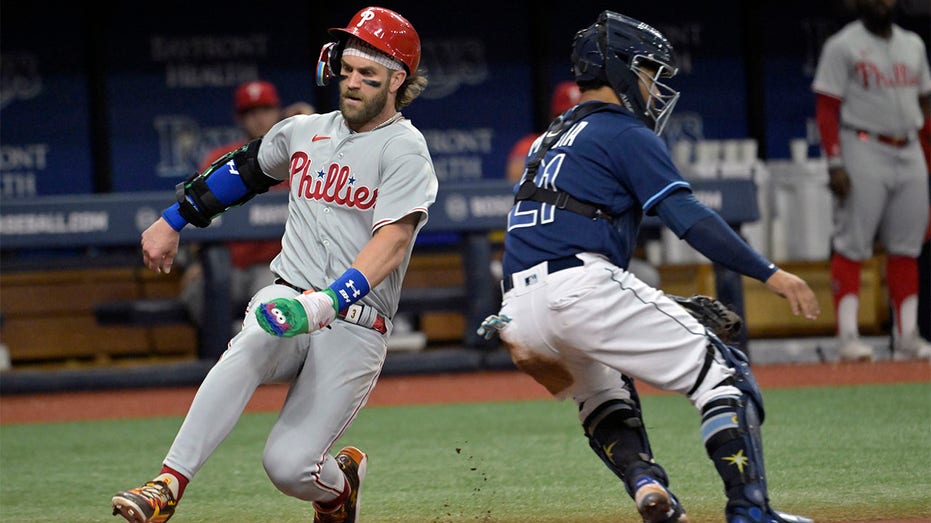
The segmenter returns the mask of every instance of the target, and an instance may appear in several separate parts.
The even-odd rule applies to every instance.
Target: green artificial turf
[[[362,522],[635,522],[640,520],[619,483],[588,447],[571,402],[527,401],[477,404],[365,408],[339,444],[354,444],[370,454],[369,470],[362,493]],[[771,497],[777,509],[813,516],[819,523],[904,518],[929,520],[931,512],[931,384],[912,384],[779,390],[766,391],[767,421],[762,425]],[[135,486],[155,475],[182,419],[180,418],[10,425],[0,426],[0,522],[70,521],[81,522],[118,521],[109,516],[109,497],[118,490]],[[313,516],[308,504],[278,493],[264,474],[260,455],[275,414],[247,414],[189,487],[172,522],[310,522]],[[699,415],[683,397],[649,396],[642,399],[656,457],[672,477],[672,488],[684,503],[693,523],[722,522],[723,490],[698,438]]]

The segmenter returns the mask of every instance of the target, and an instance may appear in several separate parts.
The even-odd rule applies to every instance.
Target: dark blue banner
[[[55,16],[50,16],[48,10],[31,2],[18,2],[13,5],[4,4],[0,42],[1,57],[0,62],[0,199],[47,195],[83,193],[92,192],[91,130],[87,93],[88,81],[81,24],[74,22],[81,19],[81,5],[64,3],[56,8]]]
[[[243,81],[262,77],[276,83],[284,104],[303,100],[323,109],[336,108],[336,86],[320,91],[312,83],[319,47],[330,38],[325,28],[345,26],[361,5],[335,3],[325,6],[274,0],[243,10],[218,2],[117,3],[102,17],[94,17],[79,4],[35,0],[4,4],[0,39],[0,198],[94,192],[167,190],[194,171],[206,151],[240,137],[232,110],[233,89]],[[422,63],[430,82],[424,94],[403,112],[425,133],[441,183],[502,179],[508,150],[524,134],[537,131],[554,84],[571,78],[569,56],[574,33],[592,23],[605,4],[582,0],[563,10],[547,9],[533,2],[456,2],[425,10],[422,3],[410,0],[385,4],[406,16],[416,26],[422,40]],[[811,80],[823,41],[853,17],[841,2],[829,0],[750,3],[730,0],[711,3],[678,0],[664,3],[626,3],[612,8],[656,26],[675,46],[680,72],[670,83],[683,94],[663,135],[667,142],[739,139],[762,130],[766,138],[759,151],[762,158],[786,158],[790,139],[806,138],[813,156],[819,153]],[[899,1],[896,21],[929,41],[927,2]],[[314,101],[323,92],[326,104]]]
[[[310,58],[311,36],[307,28],[310,4],[272,1],[257,8],[240,12],[223,6],[187,2],[182,15],[159,4],[116,4],[112,15],[111,40],[120,44],[108,48],[107,60],[111,68],[107,81],[113,191],[145,191],[171,188],[196,170],[208,150],[244,137],[234,121],[233,99],[235,87],[246,81],[264,79],[276,84],[283,105],[301,100],[314,104],[313,67]]]

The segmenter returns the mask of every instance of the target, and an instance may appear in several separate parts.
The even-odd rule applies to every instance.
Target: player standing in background
[[[886,249],[886,279],[893,310],[893,359],[931,358],[931,345],[919,335],[917,327],[918,295],[918,258],[929,223],[929,196],[927,155],[931,155],[931,77],[924,43],[919,36],[892,23],[895,0],[855,0],[859,18],[825,41],[812,86],[816,96],[816,116],[829,170],[829,187],[834,196],[834,228],[832,240],[831,272],[840,359],[847,360],[873,359],[873,348],[859,340],[858,322],[860,275],[863,261],[871,257],[875,240]]]
[[[725,511],[727,523],[805,522],[809,519],[778,513],[769,505],[760,429],[764,417],[761,393],[744,354],[725,344],[664,293],[648,285],[627,269],[643,212],[657,215],[670,229],[711,260],[763,282],[772,291],[786,298],[794,313],[813,319],[820,313],[815,294],[803,280],[775,266],[753,250],[718,215],[698,201],[672,161],[660,134],[680,94],[662,82],[676,74],[672,46],[655,28],[625,16],[605,10],[591,26],[575,34],[571,59],[582,102],[552,123],[549,130],[536,141],[509,215],[505,240],[503,301],[499,314],[488,317],[478,331],[488,336],[498,331],[515,364],[560,399],[571,398],[578,404],[580,421],[592,449],[623,483],[646,523],[687,523],[685,510],[669,489],[667,473],[654,459],[643,420],[634,380],[686,396],[701,414],[701,435],[707,452],[722,479],[727,498]]]
[[[314,114],[314,108],[306,102],[294,102],[282,110],[277,88],[268,81],[255,80],[238,85],[234,93],[235,121],[243,133],[244,138],[210,150],[205,156],[197,172],[206,171],[213,162],[227,153],[265,135],[273,125],[285,118],[298,114]],[[231,265],[231,298],[236,308],[244,307],[250,297],[275,279],[268,265],[281,249],[281,240],[252,240],[248,241],[231,241],[226,244],[229,250]],[[204,283],[202,267],[197,261],[186,266],[181,282],[181,299],[187,306],[189,315],[198,326],[202,325],[204,306]],[[287,190],[289,184],[285,182],[274,186],[271,190]]]
[[[429,206],[435,201],[438,182],[424,136],[398,111],[413,101],[427,85],[419,69],[420,41],[413,25],[394,11],[368,6],[354,15],[347,27],[329,30],[338,39],[323,46],[317,69],[318,84],[339,79],[339,111],[318,115],[297,115],[275,125],[267,134],[224,157],[205,172],[184,183],[177,202],[141,235],[144,264],[157,272],[169,272],[178,247],[180,232],[186,225],[208,226],[211,218],[290,177],[289,211],[280,253],[271,264],[277,282],[257,292],[248,306],[245,324],[203,382],[156,478],[139,487],[117,493],[112,499],[113,512],[134,523],[164,522],[171,517],[188,483],[233,428],[258,385],[284,381],[291,386],[264,448],[263,464],[271,481],[284,494],[313,503],[316,523],[346,523],[358,521],[359,492],[366,471],[367,456],[355,447],[344,447],[334,458],[329,452],[369,398],[383,364],[404,278],[416,235],[426,221]]]

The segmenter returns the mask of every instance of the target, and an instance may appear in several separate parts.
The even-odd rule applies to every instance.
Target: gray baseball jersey
[[[365,133],[356,133],[349,130],[338,111],[322,115],[301,115],[286,119],[274,126],[266,135],[259,153],[259,163],[265,172],[278,179],[290,178],[289,216],[282,242],[282,251],[271,263],[272,271],[291,283],[303,288],[325,288],[345,271],[378,228],[414,212],[423,212],[420,227],[426,223],[427,209],[436,198],[437,182],[426,143],[421,133],[405,120]],[[390,318],[396,312],[403,277],[410,260],[410,249],[401,266],[361,301],[366,305],[371,305]]]
[[[917,131],[923,124],[923,116],[918,100],[920,95],[931,92],[931,78],[924,44],[918,35],[893,25],[891,37],[886,39],[870,33],[859,20],[850,23],[825,42],[812,86],[815,92],[841,99],[840,134],[841,157],[851,182],[851,192],[843,202],[836,201],[834,228],[832,239],[833,249],[849,259],[864,260],[872,256],[874,240],[878,239],[890,254],[916,256],[920,251],[928,217],[928,177],[922,150],[917,139]]]
[[[842,99],[841,124],[882,134],[901,136],[912,134],[922,126],[924,118],[918,103],[919,94],[931,93],[931,79],[924,43],[918,35],[893,25],[891,39],[883,39],[869,32],[860,21],[854,21],[828,39],[824,45],[813,84],[813,90]]]

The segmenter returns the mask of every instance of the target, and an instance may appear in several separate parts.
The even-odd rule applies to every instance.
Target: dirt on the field
[[[196,387],[182,387],[17,395],[0,395],[0,424],[125,418],[129,416],[144,417],[184,415],[196,391]],[[367,405],[433,404],[541,399],[550,397],[546,390],[526,375],[515,371],[488,371],[482,372],[381,377]],[[924,362],[901,362],[881,361],[869,363],[776,364],[755,366],[754,373],[762,388],[781,388],[913,382],[931,382],[931,364]],[[246,409],[250,412],[276,411],[285,399],[286,387],[282,385],[268,385],[259,389]],[[637,388],[642,395],[664,393],[641,383]],[[146,409],[138,408],[143,403]]]

